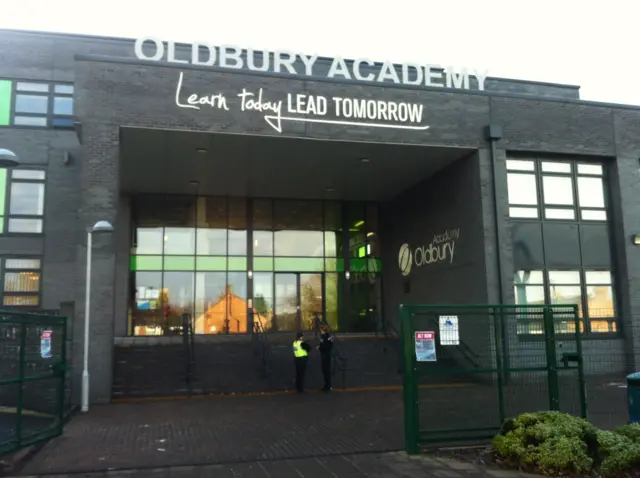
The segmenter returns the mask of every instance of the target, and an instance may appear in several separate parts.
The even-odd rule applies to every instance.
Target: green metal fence
[[[400,309],[404,370],[405,437],[407,453],[417,453],[421,445],[440,444],[487,439],[497,433],[504,419],[526,412],[545,410],[558,410],[586,418],[586,399],[580,330],[583,326],[576,305],[512,306],[490,305],[402,305]]]
[[[66,318],[60,316],[0,310],[0,455],[17,449],[61,434],[65,407],[65,378],[67,369],[66,352]]]

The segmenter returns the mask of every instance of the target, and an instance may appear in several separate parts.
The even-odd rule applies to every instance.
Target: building
[[[92,401],[105,402],[115,395],[180,393],[184,367],[180,334],[183,313],[194,317],[200,390],[230,392],[290,387],[289,344],[293,330],[310,329],[316,314],[323,315],[348,346],[351,385],[382,384],[399,380],[392,360],[382,355],[375,340],[382,324],[397,324],[399,304],[576,303],[581,313],[585,354],[608,353],[609,361],[590,360],[590,372],[637,369],[640,345],[634,318],[640,317],[640,252],[631,237],[640,233],[640,108],[582,101],[577,86],[506,80],[471,71],[323,58],[280,52],[266,53],[223,47],[5,30],[0,32],[0,146],[18,154],[21,166],[0,171],[0,248],[3,307],[57,309],[62,302],[74,302],[73,357],[76,364],[82,353],[87,229],[100,219],[114,223],[115,232],[95,236],[91,340]],[[258,374],[251,332],[258,318],[272,345],[277,370],[266,379]],[[535,339],[540,326],[514,322],[514,343]],[[486,337],[468,332],[470,346],[482,348]]]

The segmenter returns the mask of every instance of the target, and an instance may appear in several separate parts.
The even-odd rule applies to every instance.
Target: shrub
[[[614,430],[615,431],[599,431],[597,435],[598,447],[598,456],[599,468],[602,475],[608,476],[628,470],[636,465],[640,464],[640,443],[638,443],[624,434]],[[623,432],[627,431],[626,427]]]
[[[640,424],[631,424],[618,427],[611,431],[599,430],[584,419],[557,412],[539,412],[524,414],[504,422],[499,433],[493,440],[493,446],[496,454],[508,465],[550,475],[565,474],[579,474],[583,475],[594,473],[605,477],[619,475],[640,467]]]
[[[594,462],[593,455],[597,450],[597,429],[586,420],[557,412],[550,412],[527,413],[510,420],[505,421],[500,432],[493,440],[493,446],[498,456],[511,466],[538,471],[548,474],[587,474],[592,470]]]
[[[640,443],[640,424],[636,423],[632,423],[634,424],[629,424],[617,427],[613,431],[613,432],[624,436],[628,438],[632,441],[636,443]]]

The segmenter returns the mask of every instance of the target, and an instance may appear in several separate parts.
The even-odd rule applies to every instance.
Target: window
[[[16,169],[12,170],[0,169],[0,232],[35,234],[39,234],[43,232],[44,196],[45,192],[45,171],[32,169]]]
[[[22,81],[0,80],[0,126],[42,127],[73,128],[73,99],[74,89],[73,85],[65,83],[57,83]]]
[[[2,277],[3,281],[3,306],[10,307],[40,307],[41,272],[41,260],[32,258],[5,258]]]
[[[510,217],[526,219],[539,218],[547,220],[580,221],[607,221],[604,185],[604,169],[602,164],[591,164],[573,160],[523,159],[508,159],[506,163]]]
[[[540,304],[571,305],[577,305],[581,332],[595,335],[616,332],[615,305],[611,271],[603,270],[586,270],[557,270],[517,271],[514,275],[514,293],[517,305],[536,305]],[[543,334],[543,321],[540,313],[532,313],[531,317],[524,314],[518,316],[517,334],[522,335]],[[575,323],[556,321],[556,334],[575,333]]]

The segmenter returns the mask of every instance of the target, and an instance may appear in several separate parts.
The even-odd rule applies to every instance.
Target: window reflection
[[[225,293],[226,283],[226,272],[200,272],[196,274],[196,291],[195,298],[196,310],[194,326],[195,333],[200,334],[213,334],[222,332],[226,318],[226,301],[227,297]]]
[[[221,256],[227,254],[227,202],[225,198],[198,198],[197,213],[197,255],[216,255]]]
[[[280,231],[275,231],[274,237],[275,251],[275,256],[281,256],[318,257],[324,256],[324,233],[320,231],[290,230]]]
[[[187,255],[195,255],[195,229],[191,228],[178,228],[171,227],[165,228],[164,243],[164,254]]]
[[[273,256],[274,252],[274,235],[273,231],[263,231],[257,230],[253,232],[253,251],[254,255],[259,256]]]
[[[246,200],[242,198],[230,198],[228,205],[228,219],[229,223],[228,240],[228,255],[245,256],[247,253],[247,211]]]
[[[135,254],[162,254],[164,239],[163,228],[160,227],[156,228],[137,228],[135,234]]]
[[[284,257],[324,257],[324,251],[323,214],[321,201],[295,201],[275,200],[274,205],[274,255]]]
[[[358,203],[349,206],[343,218],[342,203],[317,201],[251,200],[252,208],[247,210],[247,199],[171,196],[140,196],[132,199],[133,242],[131,264],[131,306],[132,332],[136,335],[164,335],[182,333],[182,313],[192,314],[196,334],[248,333],[256,322],[266,331],[292,331],[307,326],[316,312],[324,315],[335,330],[374,331],[381,293],[378,259],[372,258],[377,250],[377,208]],[[344,288],[345,254],[352,253],[351,271],[357,299],[352,301],[353,309],[347,312],[349,323],[339,323],[341,298]],[[349,222],[349,251],[343,251],[343,224]],[[253,319],[248,314],[248,280],[252,281]],[[247,246],[253,253],[252,280],[247,275]],[[247,242],[249,217],[253,227],[251,245]]]
[[[259,272],[254,274],[253,283],[253,291],[254,323],[257,323],[264,331],[268,331],[272,330],[273,326],[274,300],[273,302],[273,273],[267,272]]]
[[[10,199],[10,214],[15,215],[42,215],[44,207],[44,184],[40,183],[23,183],[14,181],[11,186]]]

